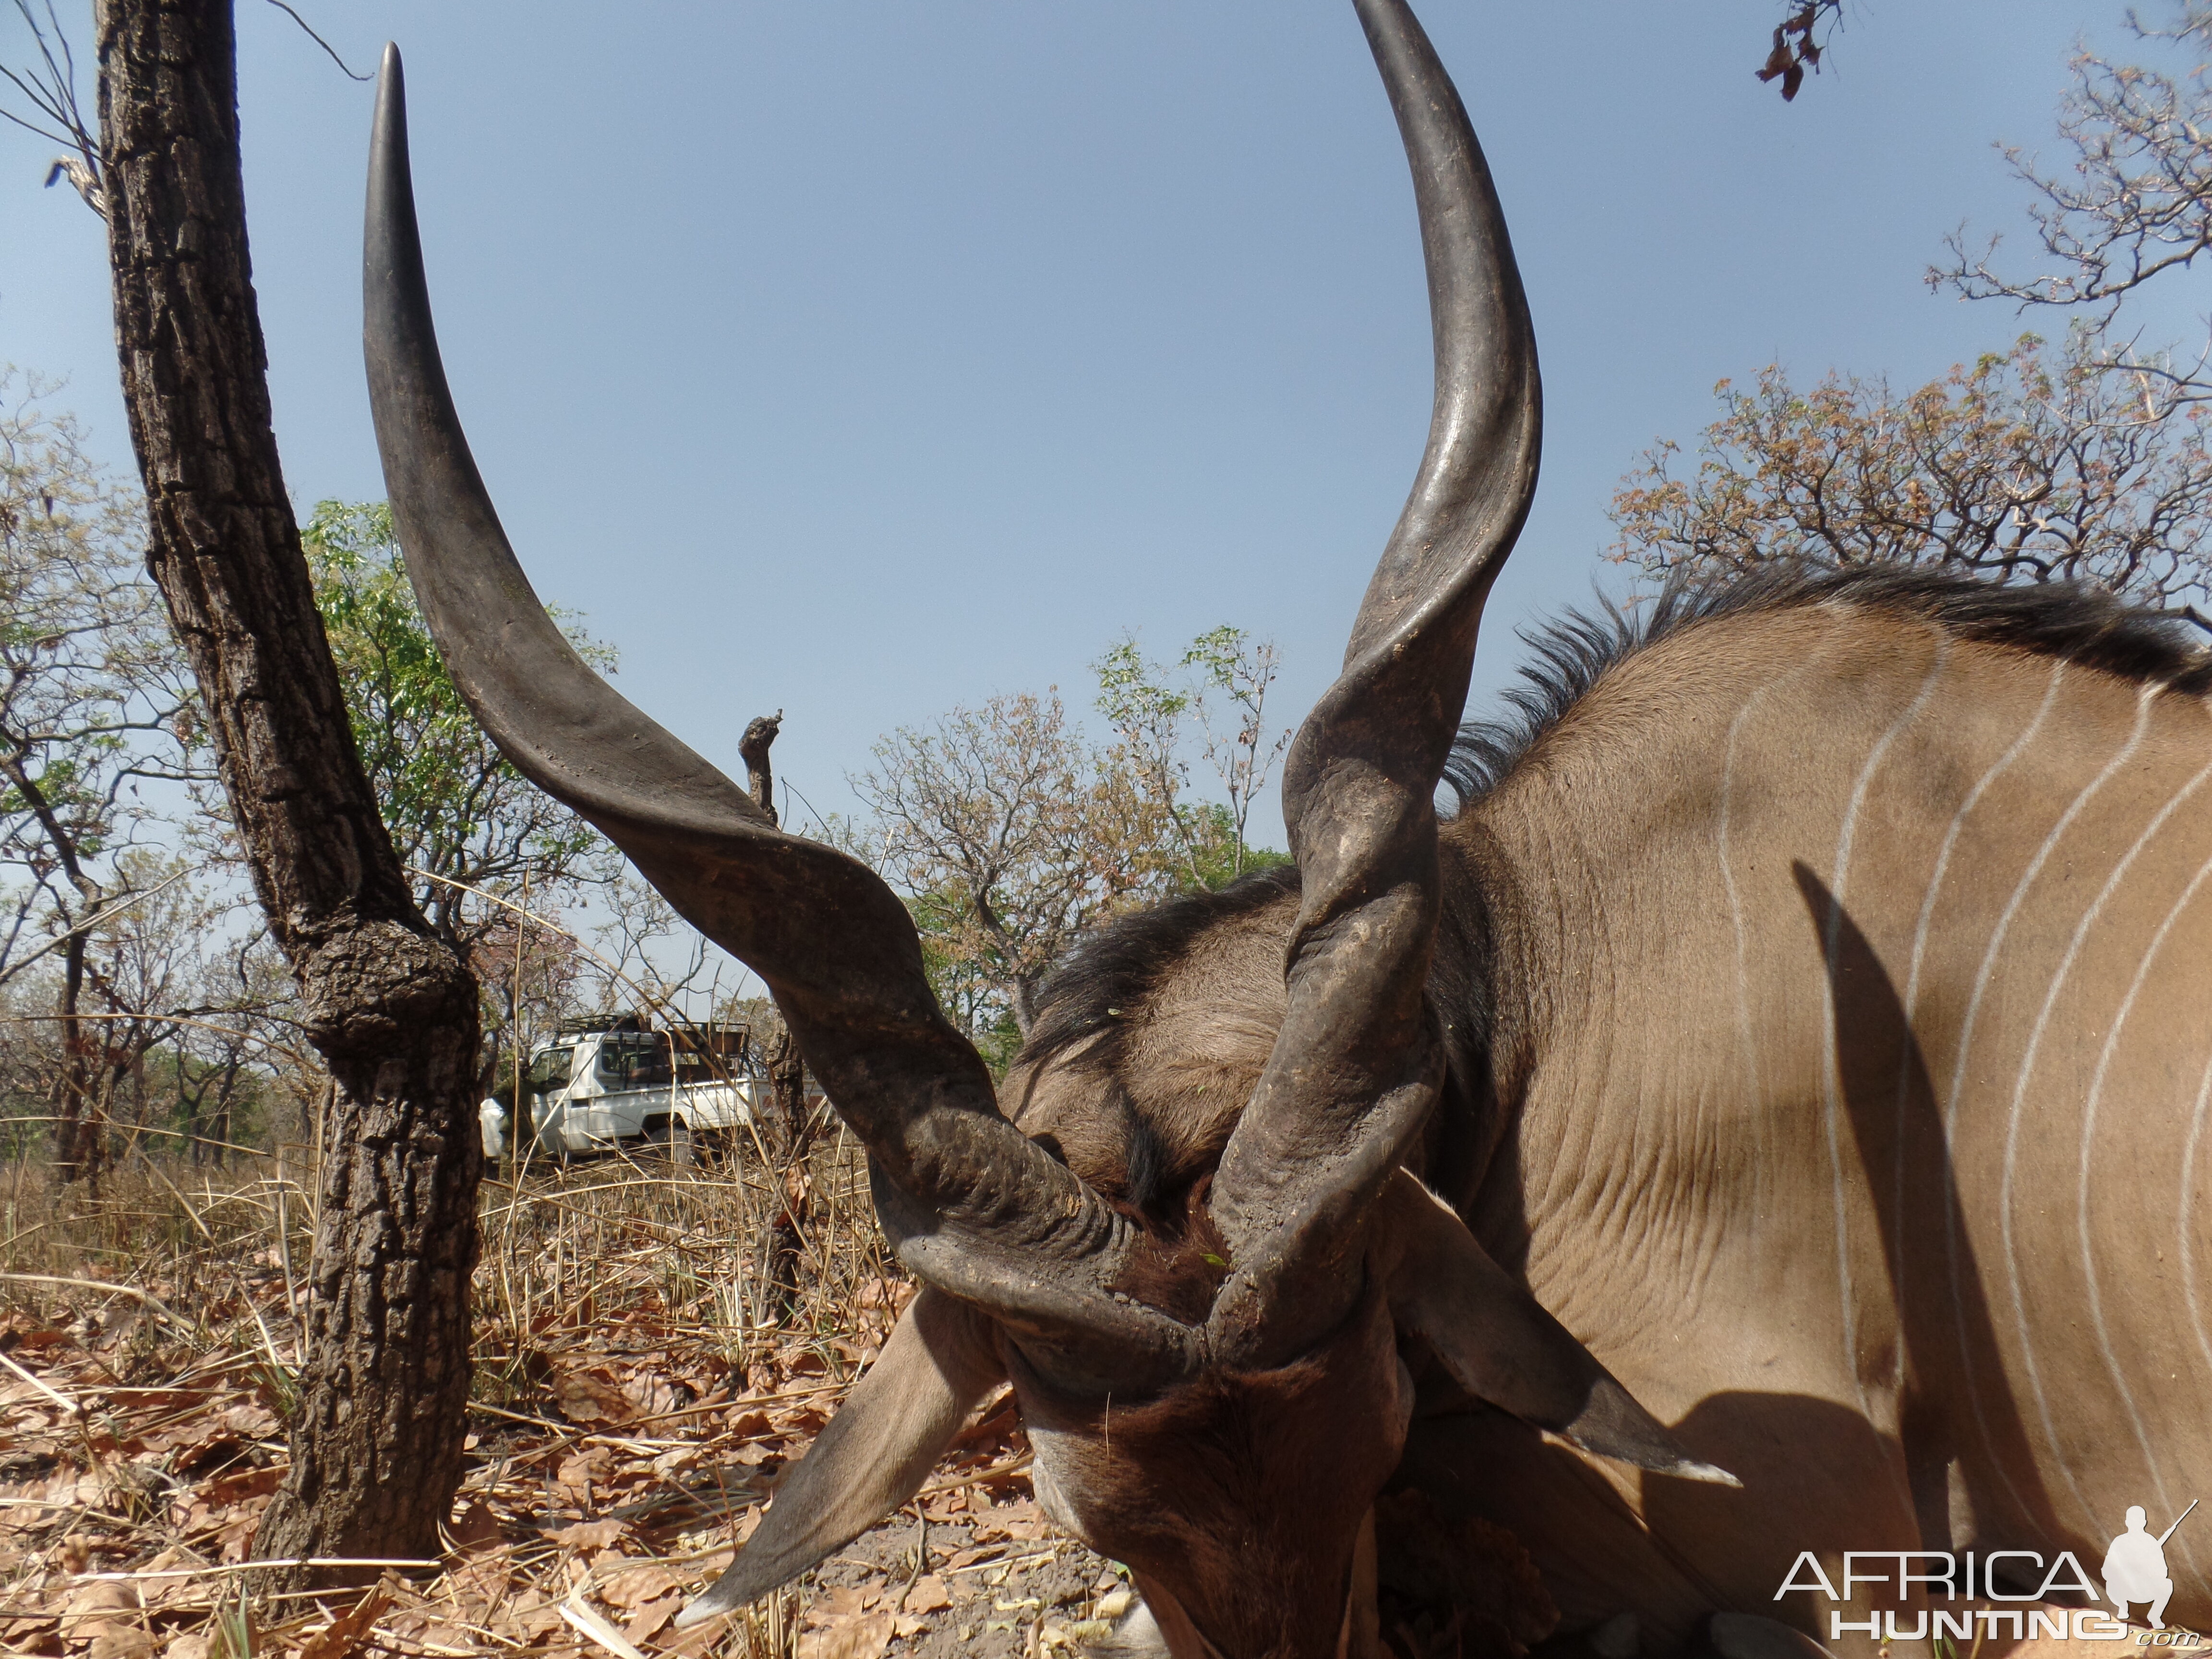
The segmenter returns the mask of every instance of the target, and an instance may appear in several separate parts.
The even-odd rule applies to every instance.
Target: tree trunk
[[[474,979],[452,951],[435,941],[410,896],[354,744],[280,471],[250,271],[238,137],[234,28],[229,0],[100,0],[97,9],[100,110],[122,382],[151,520],[149,564],[199,680],[224,785],[263,905],[301,987],[310,1037],[331,1073],[301,1407],[293,1425],[292,1468],[255,1540],[260,1557],[432,1557],[461,1471],[480,1154],[473,1110],[478,1012]]]
[[[97,1182],[105,1136],[89,1120],[90,1049],[79,1017],[89,943],[83,924],[100,912],[106,895],[83,867],[76,838],[46,796],[40,781],[31,778],[27,763],[27,743],[0,770],[38,820],[52,855],[76,895],[80,914],[61,917],[70,930],[64,939],[63,983],[58,1003],[62,1044],[62,1065],[56,1086],[55,1164],[58,1178],[65,1183],[84,1177]]]
[[[740,739],[739,752],[748,769],[750,792],[773,825],[781,822],[775,805],[770,750],[778,734],[783,714],[781,708],[774,717],[757,717],[750,721]]]
[[[766,1275],[777,1299],[779,1322],[787,1322],[798,1313],[803,1303],[800,1282],[804,1231],[811,1213],[808,1165],[814,1136],[805,1112],[804,1062],[788,1027],[781,1031],[767,1059],[767,1068],[781,1169],[782,1201],[770,1231]]]
[[[55,1167],[58,1178],[67,1183],[83,1176],[97,1181],[101,1139],[89,1121],[90,1049],[80,1014],[88,942],[83,931],[75,931],[64,942],[62,985],[58,1003],[62,1052],[56,1099]]]
[[[767,1057],[767,1069],[782,1162],[783,1203],[771,1228],[766,1273],[779,1300],[780,1318],[788,1320],[798,1311],[801,1300],[799,1281],[803,1234],[811,1206],[806,1164],[812,1143],[805,1117],[804,1061],[787,1024]],[[753,718],[742,735],[738,750],[747,767],[750,792],[771,823],[778,823],[770,750],[779,733],[783,714],[781,708],[775,716]]]

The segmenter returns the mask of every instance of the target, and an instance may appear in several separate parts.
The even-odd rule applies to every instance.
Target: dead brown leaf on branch
[[[1817,72],[1825,48],[1814,38],[1822,21],[1840,22],[1842,0],[1804,0],[1794,5],[1773,32],[1771,52],[1755,76],[1763,82],[1780,82],[1779,90],[1785,101],[1794,100],[1808,70]]]
[[[369,1591],[278,1594],[248,1556],[259,1521],[283,1474],[303,1293],[284,1265],[306,1259],[315,1182],[295,1147],[281,1181],[270,1158],[257,1172],[118,1170],[99,1197],[50,1187],[31,1165],[15,1170],[0,1273],[0,1649],[93,1659],[221,1659],[246,1652],[301,1659],[489,1653],[741,1656],[743,1659],[872,1659],[885,1654],[1014,1656],[1070,1651],[1128,1601],[1115,1571],[1054,1531],[1030,1490],[1026,1443],[1007,1398],[987,1405],[912,1505],[781,1595],[720,1623],[677,1633],[672,1619],[750,1533],[781,1471],[805,1453],[910,1295],[876,1232],[858,1148],[842,1137],[818,1146],[803,1176],[814,1197],[787,1285],[762,1283],[787,1173],[733,1155],[705,1170],[668,1172],[610,1160],[486,1187],[467,1471],[434,1565],[387,1569]],[[278,1185],[289,1192],[288,1241],[276,1235]]]

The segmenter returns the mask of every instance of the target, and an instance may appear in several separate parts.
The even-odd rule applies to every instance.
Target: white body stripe
[[[2204,775],[2202,772],[2154,817],[2113,868],[2075,927],[2039,1006],[2017,1073],[2008,1114],[1999,1207],[2006,1269],[2023,1362],[2045,1437],[2094,1533],[2100,1522],[2094,1505],[2081,1487],[2077,1474],[2063,1451],[2030,1327],[2014,1224],[2014,1201],[2022,1108],[2052,1013],[2084,942],[2121,881],[2147,845]],[[2159,687],[2146,684],[2139,694],[2137,718],[2128,744],[2099,776],[2100,787],[2141,744]]]
[[[1856,1300],[1850,1261],[1850,1219],[1842,1143],[1842,1104],[1835,1001],[1832,996],[1821,999],[1823,1025],[1823,1113],[1832,1188],[1844,1358],[1862,1410],[1869,1405],[1857,1341]],[[1829,984],[1837,984],[1842,925],[1858,819],[1875,775],[1894,740],[1925,709],[1941,680],[1949,652],[1949,641],[1941,630],[1929,628],[1936,642],[1932,659],[1916,695],[1871,746],[1857,775],[1839,828],[1830,883],[1830,903],[1822,940]]]
[[[2100,1353],[2123,1403],[2160,1504],[2171,1507],[2171,1499],[2137,1402],[2113,1347],[2099,1285],[2089,1229],[2091,1158],[2102,1092],[2110,1066],[2141,990],[2174,926],[2212,874],[2212,860],[2201,866],[2167,912],[2143,954],[2100,1052],[2084,1108],[2077,1188],[2077,1225],[2088,1306]],[[2212,766],[2199,773],[2144,834],[2146,841],[2179,804],[2212,775]],[[2190,1549],[2190,1540],[2179,1540],[2185,1552]]]

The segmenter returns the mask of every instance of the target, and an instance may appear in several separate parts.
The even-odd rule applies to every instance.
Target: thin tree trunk
[[[149,563],[201,686],[225,787],[272,931],[299,981],[311,1039],[331,1073],[305,1371],[289,1477],[265,1517],[254,1547],[268,1557],[429,1557],[461,1474],[480,1153],[473,1113],[478,1012],[475,981],[453,951],[435,941],[410,896],[354,744],[278,465],[248,252],[238,137],[233,22],[229,0],[99,0],[100,109],[122,381],[151,520]]]
[[[810,1194],[806,1167],[811,1140],[805,1111],[805,1064],[787,1024],[768,1057],[768,1079],[784,1168],[782,1173],[783,1201],[770,1231],[766,1275],[779,1300],[781,1319],[789,1320],[803,1302],[799,1285],[803,1231],[809,1216]],[[775,715],[753,718],[742,734],[738,750],[747,767],[750,792],[771,823],[777,823],[771,753],[783,715],[781,708]]]
[[[73,932],[64,943],[63,979],[58,1003],[62,1047],[61,1067],[57,1087],[55,1165],[58,1176],[64,1182],[98,1176],[99,1139],[88,1121],[89,1082],[89,1046],[79,1018],[85,967],[87,937],[82,931]]]
[[[800,1285],[803,1235],[811,1211],[808,1166],[814,1135],[805,1111],[804,1061],[788,1027],[781,1031],[766,1064],[781,1169],[782,1200],[770,1231],[766,1275],[778,1302],[778,1320],[789,1321],[804,1304]]]
[[[63,1056],[56,1100],[55,1164],[58,1176],[65,1183],[83,1176],[97,1181],[105,1139],[89,1119],[90,1050],[79,1017],[89,943],[80,920],[64,916],[71,929],[65,940],[63,984],[58,1001]],[[44,832],[48,848],[78,898],[83,920],[97,915],[106,895],[82,866],[76,839],[25,764],[27,744],[0,766],[0,772],[28,806]]]

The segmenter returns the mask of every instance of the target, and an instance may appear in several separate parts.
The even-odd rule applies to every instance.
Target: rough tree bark
[[[62,985],[58,1001],[61,1029],[62,1061],[56,1085],[56,1173],[66,1183],[82,1177],[97,1183],[104,1139],[100,1127],[88,1121],[91,1043],[79,1018],[86,969],[87,938],[82,930],[71,933],[64,945]]]
[[[779,732],[783,714],[780,708],[775,716],[756,718],[750,721],[740,740],[739,753],[747,766],[750,792],[772,825],[780,823],[774,799],[773,774],[769,751]]]
[[[83,1176],[96,1185],[106,1146],[104,1127],[90,1121],[91,1042],[79,1017],[86,972],[88,935],[83,924],[99,913],[106,895],[79,860],[77,836],[65,825],[25,763],[28,746],[21,754],[0,759],[0,780],[8,783],[40,823],[51,854],[79,900],[80,915],[63,917],[70,930],[64,938],[62,981],[57,1001],[62,1059],[52,1092],[55,1112],[54,1159],[57,1176],[65,1184]]]
[[[804,1064],[787,1028],[766,1058],[786,1150],[794,1163],[805,1156]],[[747,767],[750,792],[772,824],[780,822],[775,805],[770,750],[779,733],[783,714],[780,708],[775,715],[750,720],[740,739],[739,752]]]
[[[149,565],[202,688],[226,789],[263,904],[300,984],[313,1041],[331,1074],[302,1405],[293,1425],[292,1468],[255,1540],[260,1557],[433,1556],[460,1473],[469,1372],[470,1283],[477,1249],[475,1206],[481,1159],[473,1107],[478,1028],[477,986],[462,962],[434,938],[410,896],[356,749],[280,471],[250,269],[239,145],[230,0],[100,0],[96,8],[100,112],[121,377],[150,517]]]
[[[797,1045],[787,1026],[764,1054],[777,1139],[783,1164],[783,1203],[771,1228],[766,1270],[769,1281],[777,1290],[781,1317],[789,1318],[799,1308],[802,1234],[810,1212],[810,1188],[805,1167],[812,1141],[805,1119],[805,1068]],[[783,712],[750,720],[740,739],[739,753],[747,766],[750,793],[772,823],[778,823],[770,750],[779,733]]]

